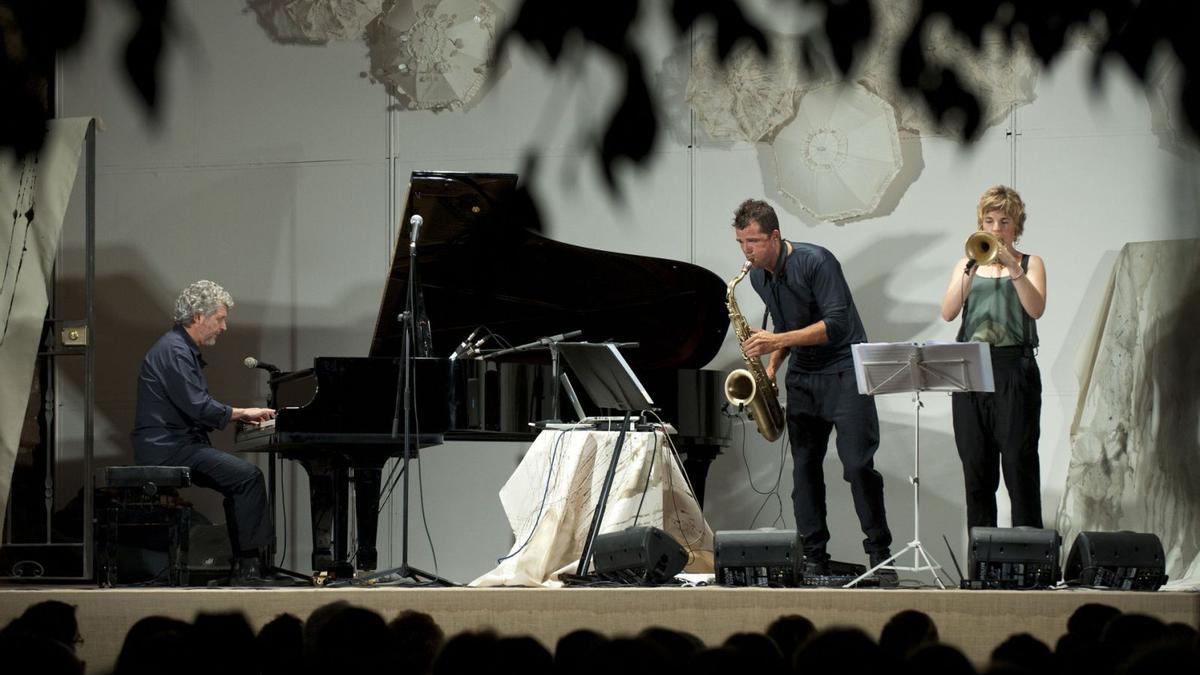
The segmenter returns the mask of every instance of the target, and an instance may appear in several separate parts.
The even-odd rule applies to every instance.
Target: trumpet
[[[966,255],[975,265],[983,266],[994,263],[1003,247],[1001,240],[994,235],[980,230],[971,234],[966,241],[964,246]]]

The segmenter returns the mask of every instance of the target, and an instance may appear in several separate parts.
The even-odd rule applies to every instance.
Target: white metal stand
[[[844,588],[851,588],[881,569],[890,569],[898,571],[921,572],[928,571],[932,573],[935,581],[941,590],[946,588],[938,573],[943,567],[927,553],[920,540],[920,506],[920,410],[923,405],[919,391],[915,391],[913,396],[914,412],[914,470],[909,480],[912,485],[914,533],[913,538],[901,550],[846,584]],[[893,564],[909,551],[913,551],[913,566],[906,566]]]
[[[909,343],[853,345],[854,357],[860,393],[871,395],[905,392],[912,392],[914,423],[914,468],[910,480],[913,496],[913,538],[898,552],[846,584],[844,588],[852,588],[881,569],[912,572],[930,572],[940,589],[947,588],[938,573],[943,568],[925,549],[920,540],[920,411],[923,405],[919,394],[926,390],[957,391],[990,391],[994,389],[991,373],[990,355],[985,346],[978,343],[962,343],[921,346]],[[911,550],[914,564],[908,566],[893,564]],[[874,376],[881,373],[885,375],[877,381]],[[872,356],[882,359],[871,361]],[[958,371],[951,375],[950,369]]]

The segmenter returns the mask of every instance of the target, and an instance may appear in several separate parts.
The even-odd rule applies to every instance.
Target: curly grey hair
[[[217,312],[220,305],[225,305],[228,309],[234,307],[234,301],[231,295],[219,285],[214,282],[206,280],[201,280],[193,283],[183,290],[175,301],[174,320],[177,324],[191,325],[196,314],[209,316]]]

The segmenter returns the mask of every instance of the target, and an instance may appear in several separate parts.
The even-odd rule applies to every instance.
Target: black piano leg
[[[359,464],[354,467],[355,501],[358,541],[355,563],[358,570],[371,571],[376,570],[378,554],[376,546],[377,538],[379,497],[380,493],[382,464]]]
[[[336,478],[333,464],[323,459],[306,459],[301,462],[309,476],[312,532],[313,541],[312,566],[314,573],[333,570],[334,561],[333,539],[336,516]]]
[[[683,464],[683,469],[694,490],[694,495],[701,509],[704,505],[705,485],[710,466],[721,450],[718,446],[697,446],[686,448]]]
[[[334,468],[334,495],[336,500],[333,541],[334,564],[333,569],[334,576],[341,578],[353,576],[353,569],[349,561],[349,469],[343,465]]]

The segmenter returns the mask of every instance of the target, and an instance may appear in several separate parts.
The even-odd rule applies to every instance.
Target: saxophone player
[[[763,200],[748,199],[737,208],[733,221],[738,245],[751,265],[750,282],[765,304],[772,319],[774,332],[754,328],[741,349],[749,357],[769,355],[767,374],[772,380],[786,356],[790,356],[786,377],[786,418],[793,459],[793,507],[798,534],[803,535],[806,558],[820,569],[828,567],[827,541],[831,537],[827,526],[823,464],[831,431],[837,429],[836,449],[843,468],[843,477],[850,485],[855,509],[865,538],[862,544],[872,567],[889,558],[892,536],[886,521],[882,477],[872,464],[879,441],[879,422],[873,398],[858,393],[850,346],[868,340],[838,260],[829,250],[814,244],[782,240],[776,211]],[[897,577],[893,569],[881,569],[877,574],[883,585],[895,585]]]

